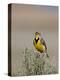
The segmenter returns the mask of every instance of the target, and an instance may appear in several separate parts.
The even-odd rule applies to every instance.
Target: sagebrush
[[[49,63],[49,57],[48,59],[45,55],[41,57],[39,53],[34,52],[34,50],[32,49],[25,48],[24,53],[24,60],[25,70],[25,74],[28,75],[36,75],[49,74],[56,74],[57,72],[56,68],[52,65],[50,64]]]

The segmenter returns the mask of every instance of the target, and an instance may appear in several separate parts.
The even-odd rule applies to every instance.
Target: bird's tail
[[[46,57],[50,58],[49,57],[49,56],[47,52],[47,50],[44,52],[46,53]]]
[[[49,59],[49,56],[46,52],[46,55]]]

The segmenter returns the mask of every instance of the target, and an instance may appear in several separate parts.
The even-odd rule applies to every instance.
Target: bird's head
[[[35,38],[37,39],[41,37],[41,33],[37,32],[35,32]]]

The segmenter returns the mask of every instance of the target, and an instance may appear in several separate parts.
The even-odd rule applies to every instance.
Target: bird
[[[37,32],[35,32],[35,38],[33,40],[33,44],[36,49],[39,53],[46,53],[46,56],[49,57],[49,55],[47,53],[47,46],[45,41],[41,35],[41,33]]]

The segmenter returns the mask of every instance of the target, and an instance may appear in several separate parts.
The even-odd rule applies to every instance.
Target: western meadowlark
[[[33,43],[35,47],[37,50],[38,51],[41,53],[46,53],[46,56],[49,57],[47,53],[47,48],[46,43],[43,38],[42,39],[41,33],[37,32],[35,32],[35,37],[33,41]]]

